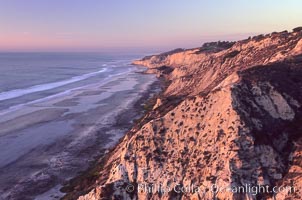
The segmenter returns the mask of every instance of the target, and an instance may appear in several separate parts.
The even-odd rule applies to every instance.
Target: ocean
[[[0,53],[0,113],[29,103],[62,94],[63,95],[77,88],[82,87],[98,82],[106,81],[114,76],[129,72],[135,68],[130,65],[131,61],[139,55],[115,55],[95,53]]]
[[[107,54],[97,53],[0,53],[0,199],[53,199],[65,195],[59,191],[65,182],[87,168],[100,153],[113,146],[125,133],[131,126],[133,120],[141,115],[141,111],[136,105],[139,99],[150,95],[156,92],[157,88],[152,89],[151,85],[157,81],[155,75],[149,75],[141,73],[145,68],[131,65],[131,60],[142,57],[142,55]]]

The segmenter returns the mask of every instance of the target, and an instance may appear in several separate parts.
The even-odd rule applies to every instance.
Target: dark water
[[[103,81],[111,77],[128,71],[134,68],[128,64],[134,59],[140,56],[138,55],[113,55],[101,53],[0,53],[0,113],[4,110],[13,109],[27,103],[60,94],[61,93],[96,82]]]
[[[138,99],[151,93],[149,87],[156,79],[154,75],[146,75],[138,72],[145,69],[130,65],[132,60],[142,56],[136,55],[115,55],[92,53],[0,53],[0,200],[16,200],[33,199],[40,200],[57,199],[64,195],[59,190],[68,180],[87,168],[100,154],[117,142],[132,124],[132,120],[141,115],[140,106],[135,106]]]

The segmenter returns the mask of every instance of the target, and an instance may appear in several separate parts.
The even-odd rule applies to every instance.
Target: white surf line
[[[79,76],[72,77],[71,79],[61,81],[50,83],[43,84],[34,86],[24,89],[17,89],[5,92],[0,93],[0,101],[16,98],[22,96],[33,93],[37,92],[44,91],[60,87],[65,85],[83,80],[104,72],[107,71],[107,68],[104,68],[99,71],[86,74]]]
[[[113,81],[112,77],[118,78],[119,76],[129,73],[135,70],[131,69],[127,70],[127,71],[119,73],[113,75],[109,75],[108,77],[103,80],[101,84],[99,83],[95,83],[79,87],[70,89],[56,94],[39,99],[35,100],[25,103],[12,106],[7,109],[0,111],[0,116],[16,111],[24,107],[25,106],[27,106],[53,99],[58,97],[65,96],[75,91],[87,88],[92,87],[96,85],[98,86],[102,86],[110,82],[111,81]]]

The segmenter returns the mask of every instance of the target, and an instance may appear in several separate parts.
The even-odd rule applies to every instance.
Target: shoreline
[[[134,123],[133,119],[137,119],[143,115],[143,103],[152,95],[156,93],[156,89],[158,85],[158,80],[151,76],[145,77],[135,74],[142,70],[138,68],[129,74],[113,80],[105,86],[92,88],[79,92],[74,96],[63,98],[58,101],[54,101],[48,102],[50,108],[45,112],[46,103],[40,103],[39,105],[28,107],[24,110],[20,111],[22,114],[18,120],[25,123],[20,125],[15,132],[9,129],[0,135],[2,142],[12,142],[11,147],[17,141],[18,147],[15,153],[15,161],[4,161],[4,166],[0,169],[1,173],[2,185],[0,189],[2,198],[7,199],[59,199],[65,194],[58,191],[64,185],[71,179],[78,176],[82,172],[89,168],[104,154],[108,147],[112,148],[127,131],[131,128]],[[68,131],[66,128],[62,129],[58,126],[56,136],[52,141],[44,144],[42,139],[46,129],[52,131],[58,122],[68,124],[72,129]],[[10,122],[1,122],[0,126],[9,128]],[[31,141],[29,136],[35,134],[39,139]],[[22,150],[24,141],[29,151]],[[29,145],[33,145],[35,143],[37,147],[31,150]],[[54,134],[50,132],[46,135],[47,137]],[[23,141],[24,136],[29,139]],[[50,118],[47,114],[53,113]],[[66,136],[61,134],[67,131]],[[21,158],[18,152],[22,153]],[[42,146],[37,146],[42,142]],[[23,130],[32,130],[25,132]],[[20,138],[19,132],[22,133]],[[32,111],[37,113],[29,113]],[[67,106],[70,110],[66,109]]]
[[[164,90],[165,84],[163,79],[157,78],[149,87],[143,94],[135,103],[133,109],[138,112],[137,118],[133,118],[131,123],[127,130],[121,138],[110,148],[102,149],[100,154],[91,164],[87,169],[77,176],[68,181],[60,190],[62,192],[66,194],[60,199],[65,200],[73,200],[78,198],[79,196],[87,194],[96,184],[103,180],[99,180],[100,176],[99,172],[102,171],[107,160],[127,135],[140,124],[143,119],[148,113],[152,107],[156,104],[157,97],[161,95]],[[120,126],[125,122],[122,118],[129,118],[129,111],[125,109],[120,115],[116,121],[116,125]],[[147,69],[141,72],[135,72],[144,75],[148,74],[146,73]]]

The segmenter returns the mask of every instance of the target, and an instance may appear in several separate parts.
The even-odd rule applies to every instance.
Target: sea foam
[[[16,98],[21,96],[33,93],[38,92],[44,91],[56,88],[69,84],[84,80],[91,77],[95,76],[108,70],[106,69],[108,68],[104,68],[100,70],[95,72],[85,74],[80,76],[76,76],[69,79],[56,82],[37,85],[27,88],[21,89],[17,89],[4,92],[0,93],[0,101]]]

